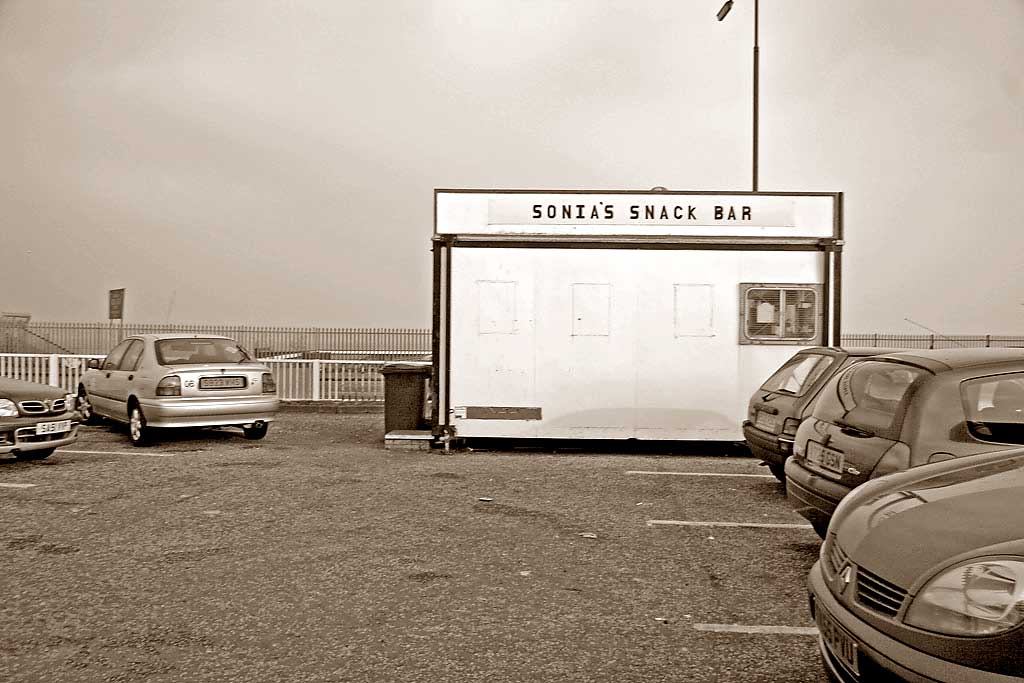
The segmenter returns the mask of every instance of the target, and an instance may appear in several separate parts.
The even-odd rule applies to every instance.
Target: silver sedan
[[[226,337],[182,334],[144,334],[125,338],[102,361],[92,360],[77,389],[77,407],[84,421],[93,422],[99,416],[128,424],[132,445],[142,446],[151,440],[154,428],[230,426],[241,427],[246,438],[259,439],[264,437],[279,408],[276,383],[268,367],[257,361],[234,340]]]

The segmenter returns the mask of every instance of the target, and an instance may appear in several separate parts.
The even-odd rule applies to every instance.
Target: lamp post
[[[752,183],[754,192],[758,192],[758,123],[759,71],[758,21],[758,0],[754,0],[754,27],[753,58],[753,114],[752,119],[753,123],[752,144]],[[733,0],[727,0],[717,13],[717,21],[722,21],[729,13],[733,5]]]

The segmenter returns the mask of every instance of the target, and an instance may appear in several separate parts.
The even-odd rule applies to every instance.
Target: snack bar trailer
[[[474,190],[437,189],[433,249],[432,435],[440,440],[483,438],[538,439],[619,439],[740,441],[748,398],[768,376],[801,347],[839,343],[842,233],[842,193]]]

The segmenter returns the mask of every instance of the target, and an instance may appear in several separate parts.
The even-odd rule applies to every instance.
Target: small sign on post
[[[109,290],[109,309],[108,320],[123,320],[123,313],[125,288]]]

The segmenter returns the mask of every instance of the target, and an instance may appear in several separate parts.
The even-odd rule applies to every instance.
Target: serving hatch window
[[[741,284],[741,307],[740,344],[815,344],[820,339],[821,295],[821,286],[808,284]]]
[[[173,365],[215,363],[239,363],[250,360],[250,355],[236,342],[229,339],[207,338],[177,338],[160,340],[155,343],[155,348],[158,361],[161,365]]]

